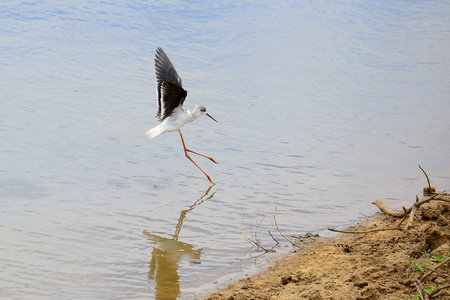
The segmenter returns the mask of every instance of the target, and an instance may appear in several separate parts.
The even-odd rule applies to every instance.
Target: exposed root
[[[380,210],[382,212],[388,215],[398,218],[403,218],[402,221],[398,224],[398,228],[389,228],[377,229],[365,231],[345,231],[328,228],[328,230],[335,232],[343,233],[347,233],[362,234],[379,231],[390,230],[402,230],[400,226],[409,214],[409,218],[405,228],[406,230],[412,227],[415,215],[419,208],[424,204],[429,202],[434,201],[450,202],[450,194],[446,193],[439,193],[431,192],[432,188],[429,178],[424,169],[419,165],[419,167],[422,171],[425,174],[430,192],[429,196],[419,201],[419,198],[416,194],[416,199],[414,204],[409,208],[402,207],[403,211],[397,210],[393,210],[388,207],[383,201],[379,199],[375,200],[372,204],[376,205]]]
[[[405,216],[405,214],[409,214],[411,210],[411,208],[407,209],[405,213],[405,210],[401,211],[398,211],[392,210],[386,206],[384,202],[382,200],[378,199],[377,200],[376,199],[372,204],[376,205],[381,211],[382,212],[391,216],[400,218]]]

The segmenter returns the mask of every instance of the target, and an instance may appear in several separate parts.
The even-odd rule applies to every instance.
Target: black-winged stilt
[[[155,73],[157,89],[158,103],[158,110],[156,116],[161,124],[147,131],[145,136],[151,139],[164,132],[177,131],[179,132],[186,157],[194,163],[204,174],[211,183],[214,183],[209,176],[187,153],[190,152],[202,156],[211,160],[212,162],[217,163],[213,158],[191,150],[187,148],[182,134],[181,129],[184,125],[195,120],[202,115],[206,115],[217,122],[212,116],[207,113],[205,106],[196,106],[192,112],[182,106],[187,95],[187,91],[182,88],[182,80],[178,75],[170,60],[161,47],[156,49],[155,62]]]

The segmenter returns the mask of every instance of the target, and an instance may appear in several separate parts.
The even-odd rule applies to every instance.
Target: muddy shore
[[[450,299],[450,200],[434,201],[434,200],[419,206],[412,219],[394,217],[385,213],[378,213],[364,222],[347,229],[351,231],[373,231],[369,233],[342,233],[336,238],[311,237],[300,241],[306,249],[295,251],[289,255],[277,258],[261,273],[229,284],[220,290],[198,299],[216,300],[221,299],[233,300],[248,299],[353,299],[444,299]],[[382,230],[388,228],[394,230]],[[409,227],[404,225],[408,222]],[[403,220],[402,224],[398,225]]]

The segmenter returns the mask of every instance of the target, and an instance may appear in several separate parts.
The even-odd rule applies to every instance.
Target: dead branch
[[[411,208],[411,211],[409,215],[409,219],[407,225],[406,224],[406,229],[409,229],[411,227],[414,220],[415,214],[417,210],[417,209],[421,206],[416,204],[419,202],[419,198],[417,194],[416,196],[416,201]]]
[[[301,247],[295,243],[290,239],[283,234],[279,228],[277,223],[276,216],[277,209],[278,205],[278,203],[276,203],[274,215],[273,217],[275,225],[277,230],[283,238],[284,238],[294,246],[300,249],[301,249]]]
[[[403,230],[400,226],[405,220],[409,214],[409,219],[405,229],[409,229],[412,225],[415,215],[420,206],[433,200],[437,200],[446,202],[450,202],[450,194],[436,193],[420,201],[416,194],[416,202],[409,208],[402,207],[403,211],[395,211],[390,209],[385,205],[383,201],[378,199],[371,204],[375,204],[382,212],[395,217],[402,217],[402,220],[398,223],[396,228],[384,228],[362,231],[357,231],[339,230],[331,228],[327,229],[334,232],[343,233],[363,234],[381,231],[392,230]]]
[[[425,175],[428,183],[429,192],[431,193],[432,189],[432,187],[428,176],[424,169],[419,165],[418,166],[422,171]]]
[[[420,297],[421,300],[429,300],[428,295],[426,294],[422,285],[419,281],[414,281],[414,284],[416,288],[419,293]]]
[[[447,258],[447,259],[441,262],[436,266],[421,277],[419,281],[423,282],[427,277],[433,273],[438,269],[447,263],[450,262],[450,258]]]
[[[403,230],[400,226],[405,220],[409,214],[408,221],[406,225],[406,229],[411,228],[414,220],[415,215],[420,206],[433,200],[443,201],[446,202],[450,202],[450,195],[446,193],[432,193],[432,195],[420,201],[418,196],[416,194],[416,200],[414,204],[409,208],[402,207],[402,211],[393,210],[388,207],[382,200],[378,199],[374,202],[372,204],[376,205],[380,210],[382,212],[391,216],[398,218],[402,218],[402,220],[397,224],[397,228],[384,228],[362,231],[357,231],[339,230],[331,228],[327,229],[334,232],[343,233],[364,234],[369,233],[388,230]],[[421,166],[419,164],[419,167],[425,175],[427,179],[430,189],[431,187],[430,181],[428,176]]]
[[[416,198],[416,202],[410,208],[406,209],[406,214],[410,214],[412,209],[415,204],[417,210],[420,206],[433,200],[437,201],[450,202],[450,194],[446,193],[433,193],[432,195],[420,201],[418,201],[417,195]],[[402,211],[392,210],[386,206],[386,205],[382,200],[378,199],[376,201],[371,204],[373,204],[377,206],[380,210],[382,212],[391,216],[399,218],[400,217],[404,217],[405,214],[405,210]]]
[[[240,262],[240,267],[242,267],[242,262],[247,261],[251,259],[254,259],[255,261],[255,265],[257,260],[257,259],[262,256],[267,254],[267,252],[263,252],[258,254],[254,256],[249,255],[251,256],[247,257],[241,258],[236,258],[236,260]],[[248,253],[244,254],[247,255],[247,254]]]
[[[416,202],[409,208],[405,210],[404,208],[402,212],[392,210],[387,207],[382,200],[378,199],[374,202],[372,204],[376,205],[382,212],[392,216],[395,217],[404,217],[406,213],[407,214],[410,214],[410,221],[408,222],[409,226],[407,224],[407,228],[411,227],[412,222],[411,221],[413,218],[415,213],[420,206],[433,200],[435,200],[450,201],[450,199],[446,200],[447,194],[442,195],[440,194],[434,194],[420,201],[419,200],[417,195],[416,198]]]
[[[440,195],[438,194],[434,194],[430,196],[429,197],[424,199],[420,201],[419,200],[418,196],[416,194],[416,202],[412,205],[416,205],[418,207],[433,200],[441,200],[438,196]]]
[[[446,202],[450,202],[450,195],[446,193],[439,193],[431,192],[432,187],[428,176],[424,169],[419,165],[419,167],[422,171],[426,177],[430,194],[431,196],[420,201],[416,194],[416,202],[409,208],[405,210],[401,211],[392,210],[386,206],[382,200],[378,199],[374,202],[372,204],[376,205],[380,210],[380,211],[384,213],[398,218],[403,217],[407,214],[411,214],[409,220],[405,228],[411,228],[412,224],[415,214],[419,207],[425,203],[429,202],[432,200],[438,200]]]
[[[235,226],[237,231],[243,236],[246,241],[255,246],[258,248],[261,248],[265,253],[270,252],[270,251],[263,247],[260,242],[257,238],[257,232],[258,228],[262,221],[261,221],[256,225],[255,238],[254,240],[250,235],[250,237],[245,234],[243,230],[243,222],[245,214],[244,216],[243,214],[243,218],[241,223],[241,227],[239,228],[236,226]],[[258,220],[257,221],[258,223]]]
[[[403,206],[402,208],[404,212],[404,215],[401,221],[397,224],[398,228],[402,229],[401,228],[400,225],[406,220],[407,214],[407,209]]]
[[[259,240],[260,241],[257,237],[257,235],[258,229],[264,218],[263,216],[259,222],[259,211],[257,215],[255,230],[254,237],[255,242],[256,241],[258,241],[258,243],[260,243]],[[262,247],[260,247],[264,250],[266,250]]]
[[[378,199],[376,201],[371,204],[373,204],[377,206],[380,210],[380,211],[384,213],[392,216],[397,218],[404,217],[405,213],[405,211],[395,211],[388,208],[382,200]],[[406,212],[408,215],[411,210],[411,208],[410,208],[406,210]]]
[[[329,231],[341,233],[360,234],[364,234],[382,231],[396,230],[400,230],[400,231],[404,230],[399,226],[403,223],[407,216],[405,207],[403,207],[403,209],[405,212],[405,213],[402,219],[397,225],[396,227],[388,228],[381,228],[363,231],[355,231],[339,230],[331,228],[328,228]]]
[[[363,234],[377,232],[381,231],[398,230],[402,230],[402,229],[398,227],[393,227],[395,228],[382,228],[369,230],[363,231],[353,231],[341,230],[330,228],[328,228],[329,231],[341,233],[359,234]]]
[[[450,284],[448,284],[443,286],[442,286],[438,288],[437,288],[430,293],[429,296],[430,298],[434,298],[437,297],[440,292],[441,291],[445,289],[449,289],[450,288]]]
[[[424,281],[427,277],[435,272],[441,267],[445,265],[450,262],[450,258],[447,258],[447,259],[441,262],[422,276],[419,280],[415,280],[414,284],[415,284],[417,289],[418,289],[421,296],[422,298],[422,294],[420,289],[419,291],[419,287],[422,288],[423,286]],[[428,295],[424,294],[424,298],[422,299],[430,299],[435,297],[433,296],[438,296],[439,292],[445,289],[450,288],[450,283],[446,285],[442,286],[434,290]]]
[[[276,244],[280,244],[280,242],[274,238],[274,237],[271,233],[269,229],[268,232],[269,234],[276,243]]]

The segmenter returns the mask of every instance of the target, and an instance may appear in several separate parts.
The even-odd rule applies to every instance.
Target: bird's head
[[[206,115],[216,122],[218,122],[209,114],[208,114],[205,106],[196,106],[194,109],[192,115],[193,113],[194,118],[198,118],[201,115]]]

